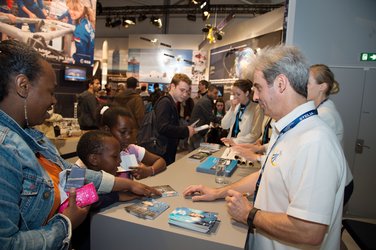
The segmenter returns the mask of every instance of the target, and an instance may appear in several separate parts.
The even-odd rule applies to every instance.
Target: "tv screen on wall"
[[[64,79],[67,81],[79,81],[79,82],[88,80],[87,79],[87,71],[85,67],[80,67],[67,65],[66,67],[65,65]]]

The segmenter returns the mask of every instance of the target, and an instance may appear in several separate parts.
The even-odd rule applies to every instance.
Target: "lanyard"
[[[317,109],[325,102],[329,99],[327,98],[322,101],[320,103],[316,108]]]
[[[318,114],[317,109],[313,109],[313,110],[308,111],[301,115],[295,119],[285,127],[283,128],[272,146],[271,147],[262,166],[258,180],[257,179],[254,195],[253,202],[255,202],[259,187],[264,170],[268,159],[270,154],[273,150],[279,139],[282,135],[286,133],[293,128],[299,123],[304,120],[314,115],[316,115]]]
[[[239,124],[244,113],[246,109],[250,102],[250,99],[245,105],[241,105],[239,108],[238,113],[237,111],[235,122],[233,128],[231,137],[237,137],[238,133],[240,132],[239,125]]]

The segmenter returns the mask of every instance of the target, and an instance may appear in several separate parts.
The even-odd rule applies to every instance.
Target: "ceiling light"
[[[200,5],[200,9],[203,9],[206,5],[207,7],[208,2],[207,4],[207,1],[205,1]]]
[[[150,18],[150,21],[151,23],[159,28],[163,27],[162,26],[162,22],[161,19],[153,16]]]
[[[123,24],[124,26],[129,25],[135,25],[136,21],[136,18],[134,17],[123,17]]]
[[[205,21],[209,19],[210,15],[209,11],[203,11],[202,16],[202,20]]]

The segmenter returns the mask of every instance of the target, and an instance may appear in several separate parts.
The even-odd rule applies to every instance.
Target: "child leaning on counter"
[[[101,119],[101,129],[109,132],[118,140],[121,146],[121,157],[125,157],[128,155],[134,154],[136,158],[138,166],[130,167],[131,171],[131,176],[135,177],[137,180],[146,178],[150,176],[153,176],[165,170],[166,168],[166,164],[165,160],[161,157],[157,155],[150,152],[144,148],[135,144],[134,143],[132,134],[134,131],[135,126],[130,114],[124,108],[116,106],[112,107],[105,106],[101,111],[102,114]]]

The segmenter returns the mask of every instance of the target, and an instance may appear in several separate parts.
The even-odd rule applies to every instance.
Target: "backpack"
[[[160,156],[164,154],[165,154],[167,146],[167,141],[164,140],[157,130],[156,119],[156,115],[154,110],[151,110],[151,111],[145,114],[142,124],[139,129],[138,131],[137,138],[137,143],[138,145],[143,147],[147,150],[151,152]]]

